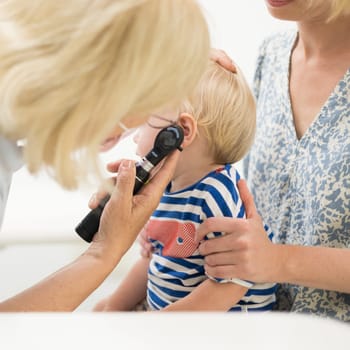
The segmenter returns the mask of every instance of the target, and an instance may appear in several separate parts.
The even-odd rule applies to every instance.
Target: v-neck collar
[[[298,38],[298,31],[294,31],[290,38],[289,45],[286,46],[287,51],[285,56],[284,69],[285,74],[284,75],[285,79],[283,82],[284,100],[286,104],[286,109],[288,113],[286,122],[288,126],[288,133],[290,133],[290,140],[293,140],[294,146],[301,145],[299,146],[306,145],[312,136],[320,130],[328,123],[332,121],[329,115],[325,113],[328,109],[330,101],[334,100],[335,94],[336,96],[338,90],[341,86],[347,79],[350,74],[350,66],[347,70],[344,75],[337,83],[329,96],[316,115],[314,119],[300,139],[297,136],[295,127],[294,118],[291,101],[290,90],[290,83],[291,61],[292,53],[294,49],[296,42]]]

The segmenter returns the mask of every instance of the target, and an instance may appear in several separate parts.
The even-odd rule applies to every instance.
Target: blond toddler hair
[[[206,70],[194,92],[182,105],[182,111],[192,114],[197,121],[200,135],[205,137],[214,160],[216,164],[234,163],[242,159],[249,149],[253,141],[255,133],[256,121],[255,99],[249,86],[241,70],[236,65],[236,72],[232,73],[215,62],[210,62]]]

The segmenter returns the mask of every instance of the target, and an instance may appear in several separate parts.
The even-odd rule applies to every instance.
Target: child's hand
[[[151,243],[149,241],[147,237],[147,234],[145,230],[142,230],[138,236],[138,242],[140,245],[141,249],[140,253],[142,257],[147,258],[151,257],[153,251],[153,247]]]

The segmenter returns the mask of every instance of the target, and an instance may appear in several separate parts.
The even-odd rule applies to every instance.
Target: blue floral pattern
[[[244,162],[245,176],[254,196],[259,212],[275,234],[275,240],[280,243],[309,246],[320,246],[344,248],[350,248],[350,68],[346,73],[343,79],[339,82],[314,121],[300,140],[296,136],[289,94],[289,69],[291,52],[297,36],[296,31],[278,34],[266,39],[261,47],[255,76],[254,87],[257,100],[257,131],[255,143],[250,153]],[[350,294],[341,293],[292,285],[280,285],[278,292],[278,309],[315,314],[350,321]]]

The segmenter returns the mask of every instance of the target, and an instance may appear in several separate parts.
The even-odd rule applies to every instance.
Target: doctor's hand
[[[244,180],[240,180],[238,184],[240,195],[246,210],[246,219],[242,219],[225,217],[216,217],[207,219],[200,225],[196,233],[196,240],[200,242],[199,251],[205,258],[205,269],[208,274],[220,278],[238,278],[260,283],[276,281],[277,270],[281,263],[281,258],[278,245],[271,243],[263,226],[263,222],[256,209],[252,195],[250,193]],[[225,235],[220,237],[202,241],[205,236],[211,232],[225,232]]]
[[[171,179],[179,156],[179,152],[173,152],[165,161],[162,166],[146,185],[134,196],[133,192],[135,181],[135,165],[134,161],[128,160],[117,161],[108,165],[110,171],[119,173],[115,180],[115,185],[112,191],[111,196],[104,209],[101,218],[99,230],[95,235],[92,243],[90,247],[92,251],[96,251],[96,254],[107,254],[112,258],[121,256],[128,250],[147,221],[152,213],[156,208],[167,185]],[[95,198],[103,197],[103,193],[100,192]],[[93,199],[90,203],[90,207],[94,208]]]

